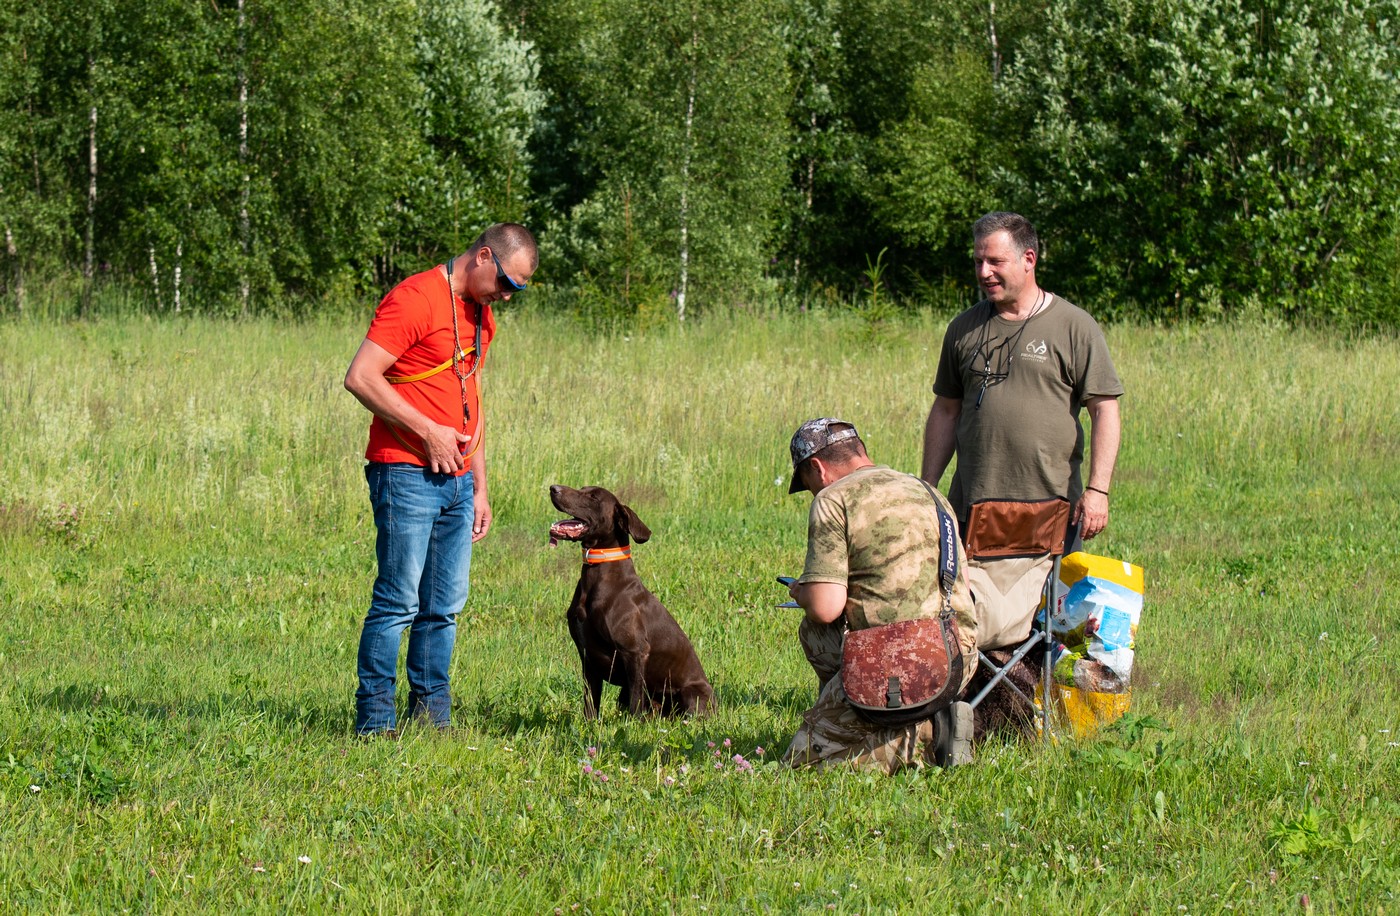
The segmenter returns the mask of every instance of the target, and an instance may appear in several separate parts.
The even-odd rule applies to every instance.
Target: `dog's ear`
[[[619,503],[617,510],[617,524],[620,529],[628,534],[632,540],[638,543],[644,543],[652,536],[649,528],[644,524],[630,507]]]

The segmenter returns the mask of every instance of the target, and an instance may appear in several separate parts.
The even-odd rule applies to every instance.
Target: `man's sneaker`
[[[367,741],[379,740],[396,741],[400,738],[397,729],[388,729],[366,730],[355,733],[357,738]]]

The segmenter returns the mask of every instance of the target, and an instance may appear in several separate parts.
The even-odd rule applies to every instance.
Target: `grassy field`
[[[944,315],[872,326],[851,313],[715,320],[638,336],[591,337],[561,321],[507,311],[486,369],[490,482],[497,527],[478,547],[454,660],[455,730],[444,735],[410,727],[398,743],[352,737],[355,648],[373,574],[373,528],[360,465],[368,416],[339,384],[365,325],[142,320],[0,324],[0,910],[44,912],[234,910],[604,912],[1400,912],[1400,548],[1400,350],[1393,340],[1354,340],[1269,326],[1108,329],[1129,396],[1110,525],[1095,551],[1143,565],[1149,580],[1130,718],[1095,740],[1046,747],[989,742],[971,767],[880,776],[786,771],[774,763],[815,690],[772,575],[801,567],[807,498],[786,496],[788,434],[806,416],[835,414],[858,423],[877,461],[914,471]],[[636,554],[637,569],[692,635],[722,707],[702,722],[630,721],[609,705],[597,724],[581,719],[581,678],[563,620],[579,560],[575,547],[546,548],[550,482],[614,488],[656,533]]]

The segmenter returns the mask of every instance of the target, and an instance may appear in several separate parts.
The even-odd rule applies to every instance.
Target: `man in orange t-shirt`
[[[362,735],[394,732],[397,656],[403,629],[410,628],[408,652],[409,714],[440,728],[450,725],[449,669],[457,616],[468,596],[471,544],[488,534],[492,518],[487,492],[482,409],[479,388],[481,364],[496,327],[490,306],[525,288],[538,265],[537,243],[523,225],[507,223],[490,226],[460,257],[402,281],[382,300],[345,377],[345,386],[372,414],[365,472],[375,517],[378,571],[359,645],[355,730]]]

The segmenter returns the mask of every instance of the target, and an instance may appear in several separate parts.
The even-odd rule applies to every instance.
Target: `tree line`
[[[21,311],[38,296],[70,296],[75,310],[91,309],[94,290],[120,290],[149,310],[246,314],[371,302],[397,279],[460,250],[490,221],[526,221],[541,240],[543,298],[599,320],[662,321],[766,303],[839,303],[880,295],[909,303],[970,298],[969,223],[991,208],[1026,212],[1044,235],[1043,279],[1101,316],[1163,320],[1251,312],[1369,324],[1400,325],[1400,0],[749,0],[743,3],[667,0],[0,0],[0,310]]]

